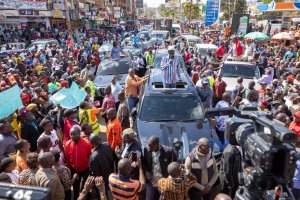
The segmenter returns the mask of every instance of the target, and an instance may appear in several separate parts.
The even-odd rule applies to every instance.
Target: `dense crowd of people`
[[[161,144],[155,132],[148,140],[148,146],[143,148],[137,138],[131,112],[138,102],[140,87],[150,78],[144,75],[146,66],[153,63],[156,46],[152,46],[146,49],[143,55],[139,55],[136,62],[137,69],[129,69],[124,89],[118,82],[117,76],[111,80],[111,85],[106,87],[104,91],[105,95],[103,99],[98,98],[94,80],[103,57],[99,55],[98,49],[105,42],[114,43],[108,59],[119,58],[122,50],[119,44],[124,38],[124,31],[118,29],[114,31],[102,30],[81,30],[77,42],[66,32],[42,29],[37,32],[37,38],[54,38],[60,41],[60,45],[52,45],[38,51],[34,50],[30,52],[24,50],[21,54],[11,54],[0,60],[0,92],[8,91],[15,86],[20,87],[20,97],[23,104],[18,110],[0,121],[0,181],[20,185],[46,187],[51,189],[51,199],[59,200],[80,199],[163,199],[167,200],[204,199],[228,200],[233,198],[238,188],[238,172],[251,172],[252,164],[246,164],[238,147],[230,145],[224,136],[226,121],[230,116],[219,116],[214,119],[215,125],[211,127],[216,133],[224,149],[220,166],[212,155],[209,138],[200,138],[196,146],[182,164],[177,161],[177,156],[173,148]],[[218,46],[217,52],[210,52],[204,57],[188,48],[188,44],[175,40],[165,41],[163,48],[167,48],[169,54],[162,58],[161,67],[163,87],[168,88],[176,88],[177,83],[182,81],[181,70],[187,70],[196,88],[204,109],[211,108],[224,108],[232,106],[239,108],[243,106],[254,107],[263,112],[270,112],[275,120],[300,135],[300,105],[299,101],[300,71],[300,44],[289,45],[279,42],[272,43],[268,41],[262,42],[229,35],[227,25],[222,32],[205,35],[200,32],[200,36],[206,44],[214,44]],[[259,67],[261,78],[254,78],[246,86],[243,82],[243,77],[236,77],[236,86],[232,92],[226,91],[227,83],[222,78],[214,64],[219,63],[228,56],[235,60],[253,62]],[[63,88],[70,88],[75,82],[86,94],[85,100],[72,110],[50,101],[50,97]],[[29,33],[11,30],[0,33],[2,41],[11,42],[23,37],[29,40],[36,36]],[[296,198],[300,200],[300,174],[297,169],[290,186]],[[180,59],[186,63],[186,69],[180,68]],[[175,53],[178,49],[181,53],[182,59]],[[106,125],[106,130],[101,130],[101,124]],[[296,165],[300,167],[299,160]]]

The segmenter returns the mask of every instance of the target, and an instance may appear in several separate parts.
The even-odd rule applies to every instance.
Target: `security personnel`
[[[206,138],[200,138],[196,147],[192,151],[185,161],[185,167],[187,171],[195,175],[197,179],[197,183],[199,183],[201,187],[199,189],[193,188],[189,190],[189,198],[195,200],[209,199],[215,194],[211,194],[216,190],[212,189],[218,178],[218,171],[215,159],[214,159],[210,150],[210,141]]]
[[[86,82],[86,86],[89,86],[91,90],[91,95],[94,99],[96,91],[95,86],[93,80],[94,82],[94,75],[93,74],[89,74],[88,77],[88,81]]]
[[[102,110],[98,108],[94,108],[87,102],[85,101],[80,104],[79,116],[80,124],[84,123],[82,122],[86,122],[88,123],[92,126],[93,132],[93,133],[98,134],[101,132],[100,127],[97,116],[101,111]]]
[[[146,59],[147,65],[152,65],[153,64],[154,56],[151,49],[150,48],[148,55],[147,53]]]

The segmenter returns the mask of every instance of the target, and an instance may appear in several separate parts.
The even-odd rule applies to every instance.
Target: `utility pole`
[[[66,0],[64,0],[64,5],[66,13],[67,28],[69,33],[73,32],[72,31],[71,25],[70,14],[69,10],[68,1]]]

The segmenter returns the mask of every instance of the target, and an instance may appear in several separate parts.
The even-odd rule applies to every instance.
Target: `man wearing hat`
[[[290,124],[289,129],[295,132],[298,136],[299,138],[300,136],[300,111],[297,111],[293,116],[293,120]]]
[[[162,58],[161,64],[161,68],[163,75],[163,82],[164,88],[176,88],[177,82],[177,77],[179,82],[181,82],[180,70],[180,63],[178,57],[174,55],[175,51],[175,47],[173,46],[169,46],[168,51],[168,55]]]
[[[126,158],[130,159],[133,162],[131,163],[132,169],[131,174],[131,178],[134,179],[138,180],[139,178],[139,172],[136,161],[134,160],[137,158],[141,158],[142,154],[142,151],[141,144],[135,139],[137,135],[135,131],[131,128],[128,128],[123,131],[122,141],[123,141],[122,147],[118,148],[116,148],[116,154],[119,159]]]
[[[209,81],[207,77],[205,77],[203,78],[197,82],[196,87],[198,94],[201,100],[204,107],[205,108],[210,108],[211,106],[213,94],[213,92],[209,85]]]

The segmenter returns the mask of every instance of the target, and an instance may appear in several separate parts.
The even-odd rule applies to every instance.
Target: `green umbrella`
[[[243,37],[245,38],[249,38],[255,40],[253,39],[258,40],[260,41],[265,40],[269,38],[266,34],[259,32],[252,32],[247,34]]]

